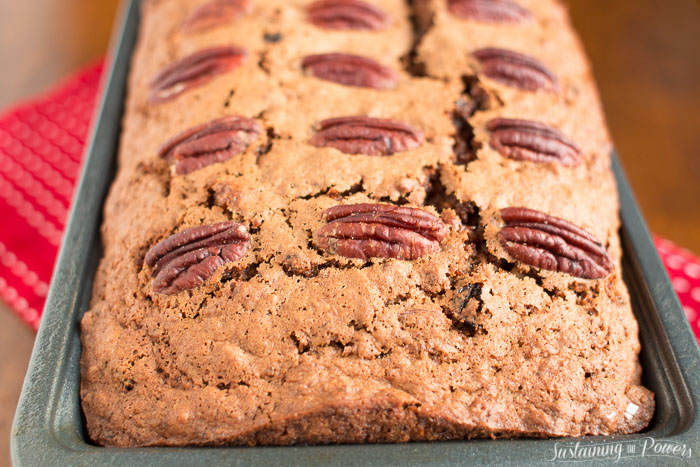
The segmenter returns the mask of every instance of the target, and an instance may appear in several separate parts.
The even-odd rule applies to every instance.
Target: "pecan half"
[[[446,226],[439,218],[428,212],[416,208],[379,204],[357,204],[353,205],[339,205],[326,210],[323,215],[328,224],[321,228],[317,235],[317,244],[329,253],[352,258],[367,259],[372,257],[393,258],[407,260],[414,260],[439,249],[439,244],[446,236]]]
[[[176,164],[176,173],[181,174],[186,174],[215,163],[225,161],[245,151],[249,144],[257,138],[261,131],[259,124],[253,119],[237,116],[229,116],[214,120],[186,130],[174,136],[161,145],[158,151],[158,155]]]
[[[217,269],[225,263],[239,260],[246,254],[250,241],[250,236],[245,226],[232,221],[194,227],[186,229],[163,240],[149,249],[145,257],[145,262],[148,266],[153,268],[154,281],[153,288],[156,293],[173,294],[196,287],[212,276]]]
[[[183,23],[182,28],[183,32],[188,33],[194,33],[203,31],[227,24],[233,24],[242,17],[251,13],[253,5],[252,0],[213,0],[198,7],[193,10]]]
[[[344,85],[373,88],[379,90],[393,89],[398,79],[397,73],[371,59],[360,56],[338,53],[329,53],[307,56],[302,63],[302,67],[318,78]]]
[[[501,215],[505,223],[498,235],[499,242],[513,258],[526,264],[540,268],[569,274],[586,279],[597,279],[605,277],[613,270],[613,263],[605,248],[592,234],[565,220],[531,209],[519,207],[501,209]]]
[[[332,147],[348,154],[380,155],[385,156],[414,149],[420,146],[423,140],[422,133],[414,128],[404,123],[386,119],[379,119],[361,116],[351,116],[324,120],[319,124],[317,133],[311,139],[309,143],[317,147]]]
[[[151,91],[149,98],[150,103],[158,103],[172,99],[189,89],[204,84],[217,75],[233,70],[245,62],[247,55],[246,49],[230,46],[220,46],[201,50],[171,64],[156,75],[150,83]]]
[[[485,22],[503,22],[518,23],[527,20],[531,18],[531,14],[528,10],[509,0],[449,0],[448,5],[449,11],[455,16],[462,19],[468,19]]]
[[[537,60],[529,56],[509,50],[496,48],[486,48],[477,50],[473,54],[481,64],[482,72],[488,77],[505,85],[528,91],[533,91],[543,90],[549,92],[555,92],[558,88],[557,79],[544,65]]]
[[[512,159],[536,162],[558,162],[566,166],[573,166],[582,162],[579,156],[581,152],[577,145],[559,130],[538,122],[516,119],[497,118],[487,122],[487,129],[491,132],[490,145],[504,156]]]
[[[308,7],[308,18],[311,23],[321,28],[327,29],[346,30],[350,29],[355,30],[379,30],[387,28],[390,22],[389,15],[374,5],[358,0],[321,0],[313,3]]]

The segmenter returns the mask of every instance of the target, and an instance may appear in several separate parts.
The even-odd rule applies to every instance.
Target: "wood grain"
[[[43,91],[75,70],[101,57],[107,48],[118,0],[33,0],[29,1],[13,0],[0,0],[0,58],[3,65],[0,74],[0,108]]]
[[[0,303],[0,355],[4,356],[0,360],[0,410],[0,465],[10,465],[10,459],[9,444],[11,428],[15,410],[34,341],[34,332],[9,310],[4,304]]]
[[[652,231],[700,254],[700,2],[692,0],[637,0],[633,1],[567,0],[575,27],[581,36],[594,68],[612,134],[629,179]]]

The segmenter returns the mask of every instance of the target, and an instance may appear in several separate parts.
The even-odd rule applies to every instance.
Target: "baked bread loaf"
[[[82,319],[81,399],[90,438],[102,446],[129,446],[389,442],[487,437],[549,437],[635,433],[647,426],[654,412],[654,395],[640,384],[638,329],[621,275],[618,204],[610,162],[611,144],[587,61],[561,4],[551,0],[143,0],[141,32],[131,69],[117,175],[104,208],[103,255],[95,279],[91,306]]]

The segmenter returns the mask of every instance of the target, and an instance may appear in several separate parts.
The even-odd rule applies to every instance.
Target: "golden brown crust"
[[[141,34],[133,60],[117,175],[104,209],[104,254],[96,276],[91,306],[82,320],[81,398],[90,437],[100,445],[117,446],[389,442],[480,437],[606,435],[639,431],[649,423],[654,411],[653,394],[641,386],[637,326],[621,276],[618,207],[609,154],[611,145],[588,65],[562,7],[553,0],[516,0],[533,15],[525,24],[501,24],[459,19],[450,14],[444,0],[402,0],[368,0],[392,17],[388,27],[378,30],[326,30],[307,23],[305,0],[260,0],[234,23],[187,34],[181,28],[189,13],[204,1],[144,1]],[[420,209],[441,218],[447,235],[437,248],[410,261],[387,258],[353,259],[329,253],[313,238],[326,224],[322,213],[333,206],[362,203],[396,204]],[[542,270],[514,260],[498,240],[505,207],[527,207],[573,223],[600,241],[614,262],[614,271],[604,279],[586,280],[561,272]],[[143,260],[150,247],[184,229],[227,221],[241,223],[250,231],[250,245],[242,259],[224,264],[196,287],[170,295],[153,292],[153,271]],[[235,155],[186,174],[176,174],[173,161],[157,156],[161,144],[179,133],[229,115],[254,119],[263,130],[249,136]],[[324,119],[359,115],[402,122],[421,132],[421,143],[391,155],[362,155],[309,144]],[[509,159],[491,146],[488,122],[496,118],[531,119],[558,129],[580,149],[578,166]],[[246,48],[248,56],[243,65],[192,85],[173,100],[149,104],[150,79],[166,66],[201,49],[221,45]],[[392,89],[345,86],[305,73],[300,63],[308,55],[338,52],[365,56],[398,73]],[[487,77],[472,52],[489,47],[507,48],[535,58],[556,76],[557,92],[526,92]],[[417,44],[410,17],[414,12],[423,34]]]

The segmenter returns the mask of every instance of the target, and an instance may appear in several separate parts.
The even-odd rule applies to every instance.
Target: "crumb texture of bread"
[[[648,426],[654,412],[654,395],[641,384],[638,327],[622,277],[617,191],[610,167],[611,142],[589,66],[563,6],[556,0],[513,0],[519,10],[483,10],[483,2],[436,0],[144,0],[140,33],[132,62],[116,177],[104,207],[103,254],[94,282],[91,305],[81,320],[81,400],[90,439],[103,446],[274,445],[464,439],[482,437],[556,437],[634,433]],[[310,55],[347,53],[363,59],[325,57],[311,72],[301,64]],[[546,221],[504,218],[505,208],[527,208]],[[595,260],[604,265],[605,277],[587,278],[581,269]]]

